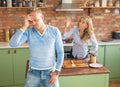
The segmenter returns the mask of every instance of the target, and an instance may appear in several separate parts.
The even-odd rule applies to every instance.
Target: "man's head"
[[[30,16],[30,20],[29,20],[32,25],[38,25],[39,23],[39,26],[42,22],[43,24],[44,17],[42,13],[41,9],[37,8],[31,8],[33,9],[29,9],[28,12],[28,16]]]

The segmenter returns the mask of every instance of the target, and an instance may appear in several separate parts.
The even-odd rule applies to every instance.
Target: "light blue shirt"
[[[62,40],[61,34],[59,30],[58,29],[58,28],[48,25],[44,32],[42,33],[44,34],[40,34],[37,30],[35,30],[33,26],[25,31],[22,31],[21,29],[16,32],[13,36],[10,41],[10,45],[11,47],[15,47],[19,46],[26,41],[28,42],[30,49],[30,59],[29,66],[33,68],[41,70],[45,70],[50,69],[54,67],[56,70],[60,71],[63,63],[64,57],[64,52]]]
[[[72,52],[73,56],[79,58],[79,59],[84,58],[88,55],[88,43],[81,40],[79,30],[77,26],[74,26],[71,30],[67,32],[63,35],[63,39],[66,39],[70,37],[71,36],[73,36],[73,51]],[[95,34],[92,34],[91,39],[90,37],[90,41],[92,44],[92,52],[96,53],[98,49],[98,44],[96,39]]]

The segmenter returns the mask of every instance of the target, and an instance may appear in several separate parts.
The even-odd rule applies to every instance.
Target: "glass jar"
[[[90,63],[96,63],[96,56],[94,55],[90,55]]]
[[[102,0],[102,4],[101,5],[102,7],[106,7],[107,5],[107,0]]]
[[[113,1],[111,0],[108,1],[108,6],[113,6]]]
[[[100,7],[100,3],[99,0],[97,0],[95,3],[95,7]]]
[[[120,7],[120,1],[116,1],[115,6],[116,7]]]
[[[10,37],[9,34],[9,29],[8,29],[6,30],[5,31],[5,42],[9,42]]]

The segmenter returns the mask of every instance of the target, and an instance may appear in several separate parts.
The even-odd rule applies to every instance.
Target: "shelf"
[[[84,7],[79,4],[71,4],[65,3],[67,4],[62,4],[57,7],[56,10],[57,11],[83,11],[83,9],[93,9],[91,8],[96,9],[107,9],[108,8],[109,9],[120,8],[120,7],[114,7],[116,6],[112,7],[90,7],[88,6]]]
[[[120,7],[92,7],[86,6],[88,7],[80,7],[83,8],[88,8],[99,9],[100,8],[101,9],[102,8],[104,9],[109,8],[111,9],[114,8],[112,9],[116,8],[120,8]]]
[[[32,7],[0,7],[0,8],[4,8],[11,9],[18,8],[22,9],[29,8],[34,8]],[[36,7],[39,8],[47,8],[44,6],[42,7]]]

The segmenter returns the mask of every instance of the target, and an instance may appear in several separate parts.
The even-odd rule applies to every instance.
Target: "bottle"
[[[107,5],[107,0],[102,0],[102,7],[106,7]]]
[[[33,4],[32,0],[30,0],[28,4],[29,4],[29,7],[32,7],[33,5]]]
[[[22,2],[22,6],[25,7],[26,7],[26,1],[24,0]]]
[[[2,0],[2,7],[6,7],[7,5],[6,0]]]
[[[12,7],[12,0],[7,0],[7,7]]]
[[[5,42],[9,42],[10,37],[9,36],[9,29],[8,29],[6,30],[5,31]]]
[[[17,7],[18,5],[18,0],[12,0],[12,5],[13,7]]]
[[[19,7],[23,7],[22,2],[20,2],[18,3]]]
[[[97,0],[95,3],[95,7],[100,7],[100,3],[99,0]]]
[[[37,7],[37,3],[36,0],[33,2],[33,7]]]

